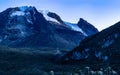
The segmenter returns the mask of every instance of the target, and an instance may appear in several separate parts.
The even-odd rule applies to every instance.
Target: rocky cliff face
[[[96,28],[91,24],[84,20],[85,19],[80,18],[79,23],[78,21],[78,26],[88,35],[92,35],[96,33],[97,32],[98,32],[97,28]]]

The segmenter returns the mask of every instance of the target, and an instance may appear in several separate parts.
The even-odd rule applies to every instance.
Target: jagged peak
[[[91,24],[82,18],[80,18],[78,22],[78,24],[82,23]]]
[[[18,11],[25,12],[34,11],[32,12],[37,12],[37,9],[33,6],[21,6],[19,7],[14,7],[8,8],[11,12]]]
[[[88,22],[82,18],[81,17],[79,21],[83,21]]]
[[[31,15],[34,17],[34,15],[39,12],[37,10],[34,6],[21,6],[19,7],[13,7],[8,9],[10,9],[9,13],[10,17],[18,16],[22,16]],[[34,18],[34,19],[35,19],[36,18]]]
[[[37,9],[33,6],[20,6],[22,7],[18,7],[20,11],[23,11],[24,12],[28,10],[33,10]]]
[[[95,32],[95,33],[99,32],[98,29],[88,22],[82,18],[81,17],[77,25],[85,32],[88,34],[91,34]]]
[[[85,27],[90,28],[96,28],[94,26],[82,18],[80,18],[80,19],[77,24],[79,24],[77,25],[81,28],[85,28],[83,27],[87,28]]]

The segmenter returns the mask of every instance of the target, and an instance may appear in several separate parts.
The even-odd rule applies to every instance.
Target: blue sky
[[[120,21],[120,0],[0,0],[0,12],[6,9],[6,8],[20,6],[26,6],[26,5],[30,6],[34,6],[39,10],[48,10],[54,12],[55,12],[59,15],[60,15],[62,19],[69,22],[76,23],[78,22],[79,18],[83,18],[92,24],[100,30],[104,29],[110,26],[119,21]]]

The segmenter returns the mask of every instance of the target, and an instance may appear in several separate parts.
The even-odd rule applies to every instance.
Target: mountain
[[[91,24],[84,20],[85,19],[80,18],[80,19],[78,23],[78,27],[80,27],[87,35],[91,35],[92,33],[92,35],[96,33],[93,32],[98,32],[97,28],[96,28]]]
[[[71,49],[79,45],[79,42],[85,38],[87,36],[93,35],[94,34],[98,32],[98,30],[97,30],[93,33],[87,34],[85,31],[85,30],[91,31],[95,28],[90,24],[88,24],[94,28],[90,29],[86,27],[86,29],[84,27],[84,30],[77,25],[78,24],[67,23],[62,20],[60,16],[55,13],[47,11],[38,11],[35,7],[29,6],[23,6],[21,7],[9,8],[4,11],[0,13],[0,45],[2,45],[12,47],[36,47],[41,48],[45,47],[50,48]],[[75,29],[76,26],[79,30]]]
[[[119,47],[120,43],[120,22],[119,22],[114,25],[96,34],[92,36],[90,36],[83,40],[78,47],[74,48],[73,50],[66,54],[61,58],[62,60],[62,61],[66,62],[70,62],[77,61],[82,62],[86,61],[88,63],[103,62],[101,63],[109,62],[107,63],[114,65],[112,64],[116,64],[119,65],[120,61],[119,59],[120,55],[120,45]]]

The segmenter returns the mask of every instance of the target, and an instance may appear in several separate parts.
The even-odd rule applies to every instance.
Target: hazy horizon
[[[119,9],[120,5],[120,1],[118,0],[105,0],[107,1],[101,0],[68,0],[70,1],[66,0],[43,0],[45,1],[41,0],[24,0],[26,1],[18,0],[6,0],[8,1],[2,0],[4,1],[0,1],[0,12],[1,12],[6,9],[10,7],[28,6],[34,6],[39,10],[49,10],[49,11],[57,13],[63,20],[69,22],[76,23],[78,22],[80,18],[82,18],[86,20],[100,30],[102,30],[118,22],[119,20],[120,22],[120,7]]]

